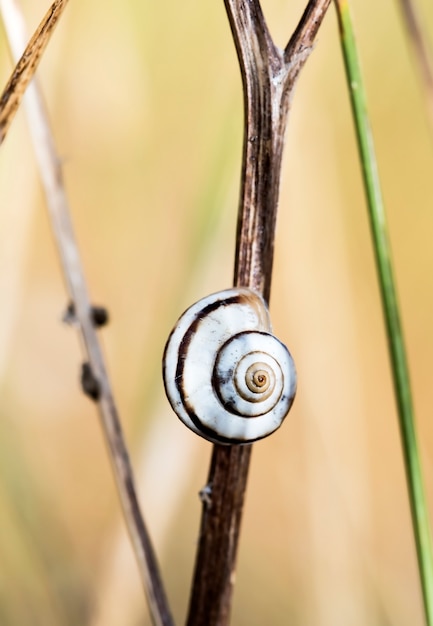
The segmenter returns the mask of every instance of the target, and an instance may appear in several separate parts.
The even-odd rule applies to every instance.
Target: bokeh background
[[[112,319],[102,338],[141,493],[142,506],[157,549],[176,620],[184,622],[200,517],[199,491],[206,481],[211,445],[189,433],[171,413],[161,384],[161,356],[167,335],[180,313],[195,299],[231,285],[242,140],[242,101],[239,68],[222,2],[166,2],[99,0],[69,4],[38,71],[61,155],[77,235],[94,303],[107,305]],[[233,610],[233,625],[350,626],[412,626],[424,623],[396,413],[365,205],[334,14],[331,7],[296,91],[287,136],[277,234],[271,309],[275,333],[289,345],[297,363],[299,382],[297,400],[281,431],[255,445],[242,531]],[[24,116],[20,111],[0,152],[0,621],[3,626],[131,626],[150,624],[136,567],[123,524],[97,413],[80,391],[78,381],[82,353],[75,330],[60,323],[67,301]],[[432,194],[433,146],[422,97],[395,0],[353,0],[354,11],[386,203],[413,385],[426,487],[431,507],[433,483],[432,361],[433,345],[433,229]],[[306,0],[266,0],[262,4],[275,40],[284,47],[302,12]],[[48,0],[22,2],[32,32],[49,6]],[[4,36],[0,35],[0,73],[4,85],[12,69]],[[433,7],[424,0],[425,27],[433,33]]]

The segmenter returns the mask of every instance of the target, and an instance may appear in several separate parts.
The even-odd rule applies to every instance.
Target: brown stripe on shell
[[[196,317],[189,327],[186,331],[179,346],[175,380],[175,384],[182,399],[184,408],[194,425],[202,432],[211,436],[221,442],[228,442],[232,440],[220,436],[203,424],[195,413],[193,408],[186,400],[182,384],[184,365],[188,348],[193,336],[197,333],[201,322],[207,315],[222,306],[229,306],[235,304],[245,304],[255,303],[257,298],[256,294],[240,293],[231,297],[217,300],[207,305],[197,313]],[[233,444],[241,442],[233,440]]]

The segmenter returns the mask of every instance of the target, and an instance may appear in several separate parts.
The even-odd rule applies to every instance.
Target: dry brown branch
[[[285,131],[291,100],[297,77],[312,50],[314,38],[329,6],[331,0],[310,0],[299,24],[285,49],[281,51],[272,41],[258,0],[224,0],[239,59],[243,82],[245,118],[243,157],[234,280],[234,285],[250,287],[262,293],[269,302],[271,283],[275,227],[278,202],[280,174]],[[222,446],[214,445],[203,508],[200,533],[187,626],[226,626],[229,621],[239,533],[252,446]]]
[[[433,129],[433,63],[430,46],[422,26],[422,21],[412,0],[398,0],[407,31],[413,51],[414,58],[417,65],[421,80],[425,98],[427,111],[431,128]]]
[[[148,598],[151,616],[154,624],[160,626],[172,626],[173,623],[154,552],[139,506],[132,469],[103,355],[96,331],[95,310],[91,304],[75,237],[61,169],[47,115],[37,83],[30,85],[25,99],[32,137],[45,193],[55,240],[72,305],[69,311],[77,323],[88,363],[83,366],[83,385],[88,393],[97,403],[122,507],[144,587]],[[22,15],[14,0],[1,0],[0,5],[6,32],[14,52],[24,48],[26,39]]]
[[[26,89],[36,70],[42,55],[48,43],[56,25],[63,11],[67,4],[68,0],[56,0],[51,6],[35,32],[18,62],[2,94],[0,101],[0,145],[5,137]]]

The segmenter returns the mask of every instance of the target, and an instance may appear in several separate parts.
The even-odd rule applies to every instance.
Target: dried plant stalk
[[[144,587],[148,598],[151,617],[156,626],[172,626],[173,622],[152,544],[140,510],[131,464],[103,355],[95,327],[102,312],[92,307],[74,232],[60,164],[48,118],[39,87],[34,83],[29,88],[25,100],[34,147],[45,192],[51,224],[70,298],[69,314],[74,316],[88,361],[83,368],[84,375],[83,386],[97,404],[122,507]],[[22,15],[16,2],[12,0],[0,0],[2,15],[11,47],[15,54],[25,46],[25,29]]]
[[[235,286],[247,286],[261,293],[269,301],[271,284],[274,241],[281,165],[285,132],[291,99],[298,75],[311,52],[314,40],[331,0],[310,0],[295,32],[284,50],[279,49],[272,40],[258,0],[224,0],[240,64],[243,82],[245,118],[243,157],[234,282]],[[238,540],[252,446],[224,446],[214,445],[203,508],[199,542],[187,622],[189,626],[226,626],[229,622]]]
[[[52,5],[48,11],[35,32],[18,62],[2,94],[0,101],[0,145],[5,137],[26,89],[36,70],[42,55],[49,41],[55,27],[63,11],[67,4],[68,0],[56,0]]]
[[[413,0],[398,0],[412,49],[414,58],[419,74],[424,95],[427,112],[431,129],[433,130],[433,62],[431,48],[428,40],[423,28],[423,21],[419,14],[416,6]]]

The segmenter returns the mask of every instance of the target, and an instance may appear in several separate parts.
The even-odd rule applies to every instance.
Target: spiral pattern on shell
[[[210,441],[227,444],[240,443],[249,443],[267,436],[279,427],[290,409],[296,390],[296,373],[293,360],[285,345],[272,335],[269,314],[265,303],[259,295],[247,288],[234,288],[213,294],[201,300],[189,308],[179,319],[166,344],[163,362],[163,375],[166,394],[176,414],[190,429]]]

